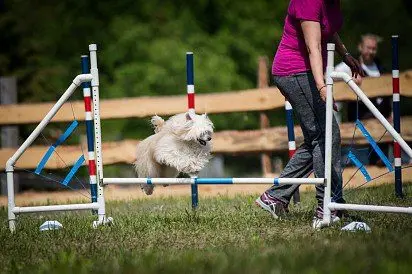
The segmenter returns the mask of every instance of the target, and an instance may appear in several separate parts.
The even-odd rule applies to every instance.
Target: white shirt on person
[[[369,65],[365,65],[363,62],[361,65],[362,69],[364,70],[367,76],[372,77],[380,77],[381,75],[377,66],[375,62],[373,62],[373,63]],[[350,67],[348,66],[343,62],[342,62],[335,66],[335,71],[340,72],[344,72],[348,74],[348,75],[352,75],[352,73]]]

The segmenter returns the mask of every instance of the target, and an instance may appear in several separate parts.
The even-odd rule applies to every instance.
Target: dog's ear
[[[187,121],[192,120],[192,119],[189,112],[187,112],[186,115],[186,119]]]

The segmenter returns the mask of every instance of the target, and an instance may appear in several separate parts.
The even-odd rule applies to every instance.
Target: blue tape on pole
[[[193,53],[187,53],[186,56],[186,61],[187,79],[187,85],[194,85],[194,76],[193,59]]]
[[[353,151],[349,151],[348,156],[347,156],[352,162],[355,166],[359,168],[362,173],[367,181],[368,182],[372,180],[364,165],[362,164],[352,152]]]
[[[385,165],[390,172],[394,171],[393,170],[393,168],[389,160],[388,159],[379,147],[378,145],[375,141],[371,136],[367,130],[359,120],[357,120],[356,123],[357,126],[361,131],[372,147],[378,155]]]
[[[279,178],[274,178],[274,185],[278,186],[279,184]]]
[[[47,162],[55,150],[57,146],[58,146],[64,142],[71,134],[78,125],[78,123],[76,120],[71,123],[71,124],[66,130],[52,146],[50,147],[49,148],[41,160],[36,168],[35,172],[36,174],[40,174]]]
[[[148,178],[147,179],[147,184],[152,185],[152,181],[150,177]]]
[[[291,109],[286,111],[287,117],[286,116],[287,120],[288,140],[290,141],[295,141],[294,128],[293,114],[293,110]]]
[[[94,139],[93,124],[93,120],[87,120],[86,122],[85,120],[86,128],[87,139],[88,151],[90,152],[94,151]]]
[[[89,64],[89,57],[86,55],[82,55],[81,58],[81,64],[82,74],[86,74],[90,73]],[[91,83],[89,82],[83,82],[82,85],[83,88],[89,88],[91,87]]]
[[[90,184],[91,198],[92,202],[96,202],[97,200],[97,184]]]
[[[65,178],[62,183],[63,185],[67,186],[70,181],[80,167],[84,162],[85,160],[84,155],[81,155],[79,159],[78,159]]]
[[[398,44],[398,37],[399,36],[395,35],[391,37],[392,51],[392,69],[395,70],[399,70],[399,61]]]
[[[195,209],[198,207],[198,186],[197,184],[193,184],[192,186],[191,184],[191,192],[192,204],[192,208]]]
[[[233,178],[196,178],[195,183],[198,184],[233,184]]]
[[[393,126],[395,130],[399,133],[401,129],[400,118],[400,102],[393,102],[393,122],[394,126]]]

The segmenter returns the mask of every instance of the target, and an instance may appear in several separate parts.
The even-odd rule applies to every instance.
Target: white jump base
[[[346,210],[361,211],[376,212],[395,213],[399,213],[412,214],[412,207],[406,207],[384,206],[368,205],[354,204],[342,204],[332,202],[328,204],[328,208],[331,210]]]
[[[44,206],[22,207],[14,207],[11,211],[15,214],[31,213],[42,212],[63,211],[88,210],[96,210],[100,207],[98,203],[86,203],[84,204],[76,204],[56,205]]]

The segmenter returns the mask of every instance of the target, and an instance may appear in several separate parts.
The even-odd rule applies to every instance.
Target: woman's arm
[[[321,94],[322,99],[325,100],[326,98],[326,87],[324,79],[323,68],[322,54],[321,43],[321,30],[320,23],[315,21],[301,21],[301,25],[306,46],[309,55],[309,59],[311,68],[315,81],[317,88]]]
[[[332,38],[332,41],[335,45],[335,49],[339,54],[343,59],[349,53],[345,46],[341,40],[339,35],[337,34],[339,33],[335,33]]]
[[[358,76],[365,77],[365,74],[358,60],[357,60],[352,56],[350,54],[344,45],[339,36],[338,33],[335,33],[332,38],[332,42],[335,44],[335,48],[336,50],[340,55],[345,63],[350,67],[352,72],[352,76],[355,80],[355,82],[360,83],[362,79]]]

